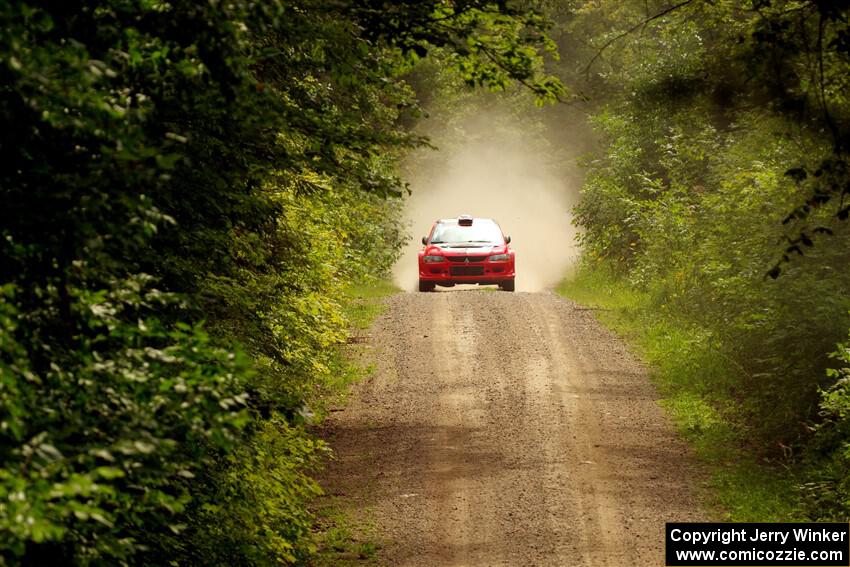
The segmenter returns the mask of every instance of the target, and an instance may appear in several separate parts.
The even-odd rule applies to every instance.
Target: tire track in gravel
[[[663,522],[705,520],[691,488],[703,479],[685,445],[677,438],[657,403],[657,396],[642,367],[615,336],[601,327],[588,312],[552,293],[497,293],[473,290],[419,294],[399,294],[388,299],[389,309],[372,326],[372,354],[378,366],[375,373],[356,387],[350,405],[330,419],[324,431],[338,456],[323,474],[322,483],[329,494],[341,496],[342,505],[361,518],[368,511],[387,541],[378,558],[384,565],[544,565],[599,566],[663,565]]]

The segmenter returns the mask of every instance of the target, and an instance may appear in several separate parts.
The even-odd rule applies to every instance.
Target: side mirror
[[[511,237],[509,236],[505,236],[505,240],[506,244],[509,244],[511,241]]]
[[[427,245],[428,243],[428,238],[427,236],[423,236],[421,240],[421,241],[423,245]]]

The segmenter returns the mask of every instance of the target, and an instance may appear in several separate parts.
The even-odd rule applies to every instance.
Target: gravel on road
[[[339,496],[354,511],[368,509],[386,543],[379,552],[380,564],[406,566],[553,565],[614,567],[663,565],[664,522],[706,520],[694,489],[705,479],[688,448],[679,438],[658,404],[658,396],[644,369],[619,338],[599,325],[591,313],[552,293],[507,293],[473,289],[430,293],[403,293],[388,298],[388,309],[371,328],[370,350],[377,371],[355,386],[350,405],[330,417],[323,431],[337,455],[321,476],[326,493]]]

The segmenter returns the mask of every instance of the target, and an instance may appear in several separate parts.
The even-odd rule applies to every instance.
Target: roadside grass
[[[311,559],[310,565],[317,567],[378,565],[378,555],[381,545],[377,543],[379,536],[374,521],[363,517],[354,518],[351,514],[344,511],[338,497],[322,497],[316,512],[318,520],[314,529],[317,543],[317,552]]]
[[[710,335],[703,330],[656,307],[648,293],[636,290],[603,265],[593,266],[584,265],[567,276],[556,289],[558,293],[593,310],[599,321],[622,337],[650,367],[652,378],[662,399],[660,403],[709,471],[709,481],[701,490],[710,514],[719,520],[741,522],[795,521],[804,519],[798,507],[794,471],[758,460],[747,452],[746,426],[733,398],[733,388],[738,370],[713,347]]]
[[[386,309],[383,299],[400,291],[394,284],[383,279],[373,282],[351,284],[345,289],[343,301],[343,312],[351,327],[349,343],[340,347],[335,358],[333,375],[337,377],[320,396],[316,412],[319,423],[332,412],[341,409],[346,405],[352,385],[375,371],[370,358],[364,333]],[[312,507],[316,519],[313,529],[314,542],[317,550],[309,564],[317,567],[377,565],[378,560],[377,553],[381,546],[377,529],[367,510],[355,510],[338,496],[323,495],[315,500]]]
[[[345,303],[343,307],[345,315],[355,330],[365,330],[370,326],[374,319],[385,311],[386,307],[381,300],[401,290],[391,282],[386,280],[379,280],[372,282],[351,284],[344,292]]]
[[[369,374],[374,370],[367,352],[368,337],[365,333],[372,323],[386,308],[383,299],[400,291],[394,284],[386,280],[378,280],[374,282],[361,282],[350,285],[344,290],[342,305],[343,314],[350,327],[348,343],[338,348],[333,360],[332,376],[333,380],[324,385],[324,389],[318,394],[314,409],[320,421],[331,411],[344,407],[347,401],[351,385]]]

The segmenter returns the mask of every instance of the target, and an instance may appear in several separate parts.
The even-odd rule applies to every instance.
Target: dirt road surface
[[[704,520],[692,488],[702,481],[692,457],[665,418],[645,371],[618,338],[598,325],[591,313],[552,293],[506,293],[473,289],[432,293],[405,293],[388,298],[389,308],[375,323],[369,339],[378,370],[357,386],[351,404],[331,418],[326,434],[337,455],[324,474],[324,488],[351,509],[372,517],[386,542],[378,556],[380,564],[407,566],[638,566],[663,565],[664,522]]]

